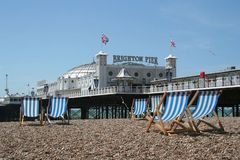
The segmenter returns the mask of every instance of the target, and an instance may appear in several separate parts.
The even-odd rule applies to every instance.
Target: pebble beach
[[[58,122],[54,122],[50,125],[40,126],[38,122],[25,122],[25,126],[20,126],[18,122],[0,122],[0,159],[85,159],[145,159],[226,159],[240,159],[240,117],[226,117],[220,119],[223,124],[225,131],[224,133],[210,132],[203,132],[199,134],[181,133],[170,136],[166,136],[158,132],[157,128],[151,127],[149,133],[145,132],[147,120],[132,121],[128,119],[112,119],[90,120],[74,120],[70,121],[70,125],[64,125]]]

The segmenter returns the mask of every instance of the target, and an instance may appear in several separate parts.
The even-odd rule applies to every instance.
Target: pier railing
[[[97,95],[119,94],[140,94],[149,93],[150,89],[150,86],[146,87],[147,86],[109,86],[111,87],[106,87],[98,89],[98,88],[91,90],[82,90],[78,89],[66,90],[59,90],[54,94],[59,95],[61,95],[66,96],[71,98],[78,97],[99,96]]]
[[[225,74],[218,75],[216,74],[210,74],[205,77],[206,78],[201,78],[197,76],[178,78],[172,79],[171,81],[167,80],[162,80],[155,82],[150,86],[111,86],[102,88],[98,88],[91,90],[70,89],[68,90],[59,90],[52,93],[48,93],[51,95],[59,95],[66,96],[72,98],[77,97],[81,97],[96,96],[112,94],[150,94],[159,93],[167,91],[187,90],[206,89],[227,88],[236,87],[240,87],[240,70],[233,72],[228,72]]]
[[[195,78],[182,80],[164,81],[161,82],[153,85],[150,88],[150,93],[161,92],[166,91],[185,90],[204,89],[224,88],[239,87],[240,87],[240,75],[236,75],[232,76],[228,76],[209,78]]]

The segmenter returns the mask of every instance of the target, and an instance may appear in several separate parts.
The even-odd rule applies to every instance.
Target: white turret
[[[176,60],[177,58],[171,54],[169,56],[165,58],[166,62],[166,67],[165,65],[166,69],[171,69],[176,68]]]
[[[106,87],[107,85],[106,72],[107,58],[107,54],[101,51],[100,52],[96,54],[97,72],[96,70],[97,74],[98,80],[98,86],[99,88]]]
[[[166,72],[166,78],[170,80],[174,77],[176,77],[176,60],[177,58],[171,54],[169,56],[165,58],[166,62],[165,68]]]

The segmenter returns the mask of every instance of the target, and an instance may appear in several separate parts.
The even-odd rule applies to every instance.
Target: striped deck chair
[[[24,97],[22,100],[20,110],[20,125],[23,125],[24,119],[24,117],[30,117],[35,118],[39,117],[40,119],[40,123],[42,126],[43,122],[43,116],[42,118],[43,114],[41,113],[40,115],[40,108],[42,113],[43,109],[42,111],[41,99],[40,98],[28,97]]]
[[[222,131],[224,131],[223,125],[221,123],[215,109],[217,105],[219,97],[221,93],[221,91],[200,91],[198,98],[197,104],[195,108],[191,114],[190,112],[190,116],[193,121],[193,122],[196,127],[197,131],[199,131],[199,126],[202,122],[209,126],[215,130]],[[220,127],[216,127],[213,123],[208,122],[205,120],[204,119],[206,116],[210,114],[210,113],[214,113],[214,116],[215,120],[219,126]]]
[[[64,97],[53,97],[49,99],[51,100],[50,101],[49,104],[47,108],[47,112],[46,117],[49,123],[51,123],[49,117],[56,118],[60,118],[65,122],[64,114],[65,115],[66,115],[68,119],[68,125],[69,123],[69,112],[67,104],[68,104],[68,98]]]
[[[170,127],[173,123],[173,122],[179,124],[183,127],[181,128],[187,129],[185,126],[180,124],[180,122],[178,121],[178,117],[185,113],[184,112],[187,106],[188,102],[188,92],[177,92],[167,93],[165,92],[162,97],[155,111],[153,116],[149,122],[149,123],[147,126],[147,133],[154,122],[154,120],[156,120],[155,122],[156,128],[157,126],[160,130],[162,132],[166,135],[170,135],[168,134],[176,131],[175,130],[171,130],[165,127],[164,126],[164,122],[167,123],[169,123]],[[163,108],[163,113],[160,112],[160,107],[165,99],[166,96],[166,103],[164,107]],[[157,115],[157,119],[156,117]]]
[[[131,111],[131,119],[134,120],[136,119],[136,115],[138,117],[143,116],[144,116],[144,115],[146,112],[147,107],[148,103],[148,99],[146,98],[142,98],[144,99],[134,99],[132,104]]]

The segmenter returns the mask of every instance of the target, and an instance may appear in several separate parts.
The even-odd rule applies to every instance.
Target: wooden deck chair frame
[[[146,128],[146,131],[149,132],[149,130],[152,124],[156,124],[154,125],[165,135],[170,135],[172,133],[177,133],[177,132],[176,128],[173,128],[174,124],[178,124],[182,129],[188,131],[188,128],[181,124],[179,117],[181,116],[183,115],[181,115],[176,118],[171,121],[173,122],[169,122],[169,124],[170,128],[166,128],[164,125],[164,123],[162,119],[162,114],[164,114],[160,112],[160,108],[164,101],[168,93],[166,92],[165,91],[160,101],[158,106],[157,106],[155,111],[153,115],[149,120],[148,118],[149,122]],[[156,122],[154,122],[154,120],[156,116],[158,117],[158,121]],[[185,110],[182,114],[185,114]],[[189,93],[188,94],[189,96]]]
[[[145,116],[147,116],[143,114],[144,117],[140,119],[141,118],[137,118],[135,117],[136,115],[134,113],[134,109],[135,101],[138,99],[133,99],[132,105],[131,108],[131,116],[130,116],[132,121],[137,120],[141,120],[145,119]],[[146,99],[146,111],[147,111],[149,103],[149,98],[138,98],[141,99]]]
[[[146,117],[145,118],[149,121],[150,121],[154,113],[151,109],[150,111],[150,100],[151,102],[151,108],[152,108],[154,104],[152,104],[152,99],[151,99],[153,96],[149,96],[149,103],[147,109]],[[159,97],[159,103],[158,104],[160,103],[162,96],[163,95],[160,95],[156,97]],[[155,111],[158,105],[156,106],[155,107],[154,105]],[[161,104],[159,108],[161,111]],[[155,96],[157,95],[153,95]]]
[[[35,117],[39,117],[40,121],[40,125],[43,125],[43,113],[42,100],[41,98],[33,97],[23,97],[21,100],[21,104],[19,113],[19,117],[20,125],[22,126],[24,123],[24,116],[25,118],[24,114],[24,110],[23,112],[24,108],[23,109],[24,105],[24,99],[37,99],[39,102],[39,108],[40,112],[39,112],[38,116]],[[28,115],[27,117],[29,117]]]
[[[217,127],[212,123],[211,123],[203,119],[206,118],[207,115],[204,116],[204,117],[197,119],[193,119],[192,114],[194,113],[191,113],[190,108],[191,107],[193,103],[191,105],[191,102],[187,108],[187,116],[190,118],[188,119],[190,123],[192,123],[194,127],[194,131],[199,132],[200,132],[200,131],[199,127],[201,123],[204,123],[205,124],[214,130],[218,131],[222,131],[223,133],[224,129],[224,128],[219,118],[215,109],[211,110],[213,111],[208,114],[212,113],[214,114],[213,119],[214,117],[214,121],[217,125],[218,124],[219,127]],[[221,94],[222,94],[222,90],[221,90],[217,93],[218,95],[218,99]],[[199,95],[199,91],[198,90],[195,94],[195,95]],[[218,101],[217,99],[216,106]],[[213,107],[216,108],[216,107],[217,106]],[[204,92],[206,92],[205,90]],[[199,99],[199,96],[198,97]]]
[[[69,109],[68,102],[69,98],[68,97],[63,97],[65,98],[66,98],[66,108],[67,106],[66,111],[63,115],[63,116],[57,117],[53,117],[56,118],[61,118],[63,123],[66,123],[64,116],[66,116],[67,116],[67,124],[70,124],[70,113],[69,115],[70,111],[69,113],[70,107]],[[49,100],[47,108],[45,115],[45,124],[47,121],[50,125],[51,123],[50,118],[51,116],[49,114],[49,110],[51,106],[52,100],[53,98],[57,98],[55,97],[51,97],[50,99],[49,97]],[[62,97],[60,97],[60,98],[64,98]],[[57,99],[58,98],[59,98],[58,96]]]
[[[196,91],[196,92],[190,101],[184,112],[184,114],[183,114],[176,119],[176,121],[173,121],[171,125],[170,130],[172,132],[174,132],[178,126],[180,126],[186,130],[188,131],[192,131],[199,132],[199,131],[191,116],[188,115],[191,115],[190,107],[192,106],[198,96],[199,92],[200,91]],[[188,123],[188,126],[186,126],[186,124],[187,123],[183,122],[183,118],[186,118]]]

